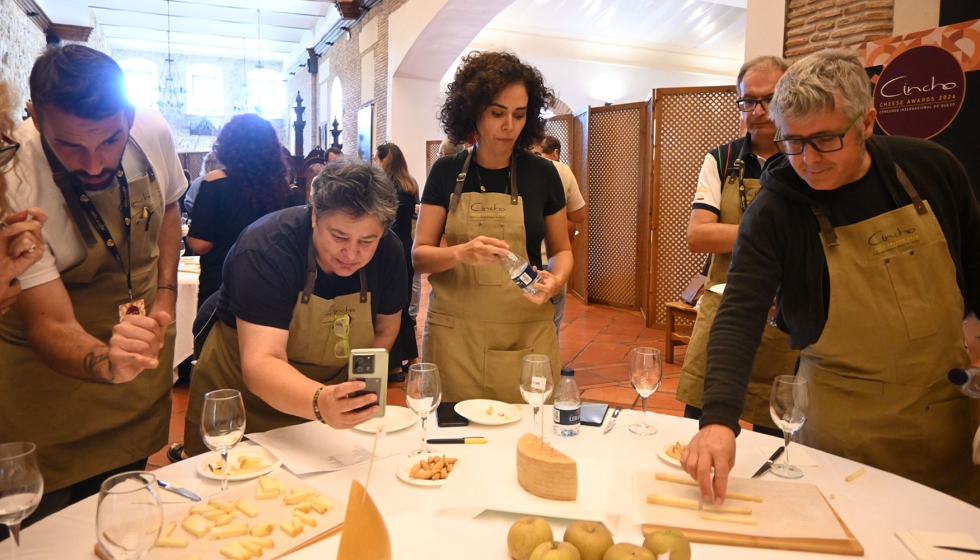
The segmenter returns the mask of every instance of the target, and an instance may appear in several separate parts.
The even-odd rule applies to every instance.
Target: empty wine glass
[[[534,417],[534,430],[544,442],[543,419],[541,413],[541,409],[551,396],[554,386],[553,371],[550,356],[538,354],[529,354],[523,358],[522,368],[520,380],[520,392],[525,401],[532,406]]]
[[[19,540],[20,522],[36,510],[43,494],[43,480],[38,467],[35,444],[27,442],[14,442],[0,445],[0,522],[8,527],[13,545],[13,558],[17,557],[19,550]]]
[[[160,535],[163,522],[163,510],[156,492],[156,478],[151,472],[133,471],[116,475],[105,480],[101,486],[98,499],[96,528],[98,542],[111,558],[118,560],[134,560],[144,557],[153,547]]]
[[[777,463],[772,466],[771,471],[775,475],[786,478],[800,478],[804,476],[803,471],[797,467],[789,464],[789,447],[792,435],[801,428],[805,421],[809,406],[808,384],[806,379],[800,377],[788,375],[777,376],[774,381],[770,401],[770,414],[775,423],[784,433],[784,443],[785,463]]]
[[[228,463],[227,458],[229,450],[235,446],[243,437],[246,425],[245,410],[240,392],[232,389],[221,389],[205,393],[202,415],[201,428],[202,437],[206,446],[212,450],[219,452],[222,458],[221,467],[222,480],[221,491],[227,490]]]
[[[647,399],[661,386],[663,371],[661,354],[659,350],[647,347],[635,347],[633,353],[630,364],[630,381],[642,399],[642,407],[643,415],[641,423],[629,426],[629,431],[639,435],[652,435],[657,433],[657,429],[648,422],[647,413]]]
[[[421,419],[422,429],[422,439],[420,449],[413,451],[408,455],[428,454],[429,450],[426,435],[426,419],[437,408],[441,401],[441,384],[438,367],[434,364],[422,362],[410,365],[405,384],[407,406]]]

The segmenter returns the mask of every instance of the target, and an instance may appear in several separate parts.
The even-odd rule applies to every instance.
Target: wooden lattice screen
[[[589,109],[588,143],[590,147],[588,157],[589,180],[588,301],[639,310],[641,297],[638,267],[643,259],[639,257],[641,213],[640,207],[645,167],[646,103],[632,103]]]
[[[587,205],[590,205],[590,197],[588,165],[589,147],[588,141],[589,121],[589,109],[587,108],[575,114],[571,120],[570,141],[572,148],[568,150],[570,157],[570,166],[582,191],[583,197]],[[586,304],[589,304],[588,287],[588,247],[590,218],[587,212],[586,219],[578,227],[579,235],[576,235],[573,245],[574,265],[573,272],[569,282],[569,292]]]
[[[545,134],[553,136],[559,140],[561,144],[561,149],[559,153],[559,160],[570,167],[572,166],[572,155],[575,149],[572,132],[572,121],[574,117],[570,114],[554,116],[545,123]]]
[[[441,140],[431,140],[426,142],[426,177],[434,164],[434,162],[438,159],[437,155],[441,144]]]
[[[191,176],[192,180],[197,178],[200,174],[203,160],[208,152],[187,152],[178,154],[179,160],[183,168],[188,170]]]
[[[737,95],[734,86],[693,88],[667,88],[654,90],[655,120],[652,197],[653,213],[651,223],[653,234],[649,326],[663,327],[666,321],[665,303],[678,300],[682,291],[703,265],[707,255],[693,253],[687,248],[686,235],[698,175],[706,154],[712,149],[735,138],[738,132],[738,114],[735,105]]]

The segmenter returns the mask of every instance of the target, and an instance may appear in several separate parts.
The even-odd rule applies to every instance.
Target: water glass
[[[212,450],[219,452],[222,458],[221,467],[222,478],[221,491],[227,490],[228,463],[227,458],[229,450],[239,443],[245,432],[246,421],[244,405],[239,391],[231,389],[220,389],[205,394],[202,414],[201,429],[202,437],[206,446]]]
[[[784,433],[784,443],[785,463],[774,464],[771,469],[772,473],[780,477],[793,479],[803,477],[803,471],[797,467],[789,464],[789,448],[792,435],[801,428],[805,422],[809,406],[808,384],[806,379],[800,377],[788,375],[777,376],[774,381],[770,401],[770,414],[775,423]]]
[[[153,547],[160,535],[163,523],[163,510],[156,491],[157,480],[153,474],[141,471],[133,471],[116,475],[104,481],[99,492],[96,525],[98,542],[106,553],[112,558],[118,560],[136,560],[144,557]]]
[[[44,484],[37,462],[35,444],[27,442],[14,442],[0,445],[0,522],[7,526],[10,532],[14,558],[18,556],[20,541],[19,535],[21,522],[36,509],[42,497]]]
[[[437,408],[441,401],[441,384],[438,367],[431,363],[420,362],[410,365],[406,380],[406,405],[421,419],[422,431],[422,439],[420,449],[413,451],[408,455],[428,454],[429,450],[426,435],[426,419]]]
[[[641,423],[632,425],[628,428],[632,433],[640,435],[653,435],[657,433],[657,429],[648,422],[647,411],[647,400],[661,385],[663,373],[661,352],[657,349],[646,347],[635,347],[633,351],[630,364],[630,379],[633,386],[642,399],[642,407],[643,415]]]
[[[549,355],[529,354],[523,358],[520,380],[520,392],[525,401],[532,406],[534,417],[534,431],[545,442],[541,409],[551,396],[554,388],[554,373]]]

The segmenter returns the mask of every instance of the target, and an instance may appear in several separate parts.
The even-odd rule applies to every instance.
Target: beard
[[[103,190],[109,187],[114,183],[116,168],[112,169],[103,169],[101,174],[93,175],[81,170],[69,172],[72,182],[88,191],[98,191]],[[104,179],[93,182],[95,180],[104,176]]]

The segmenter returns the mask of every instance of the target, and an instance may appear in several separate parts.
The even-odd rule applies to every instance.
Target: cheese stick
[[[663,473],[655,473],[656,480],[681,484],[685,485],[698,487],[700,483],[688,477],[685,477]],[[764,499],[760,496],[751,494],[734,492],[728,492],[726,498],[729,499],[762,503]]]
[[[845,479],[846,482],[851,482],[866,473],[866,469],[862,467],[853,473],[847,476]]]
[[[659,505],[678,508],[696,510],[700,509],[700,505],[698,501],[690,499],[654,494],[647,494],[647,504]]]
[[[721,513],[715,513],[704,511],[703,510],[700,517],[704,520],[734,523],[749,525],[757,525],[757,520],[753,516]]]
[[[747,515],[752,515],[752,509],[747,507],[722,505],[703,504],[702,509],[704,512],[719,513]]]

